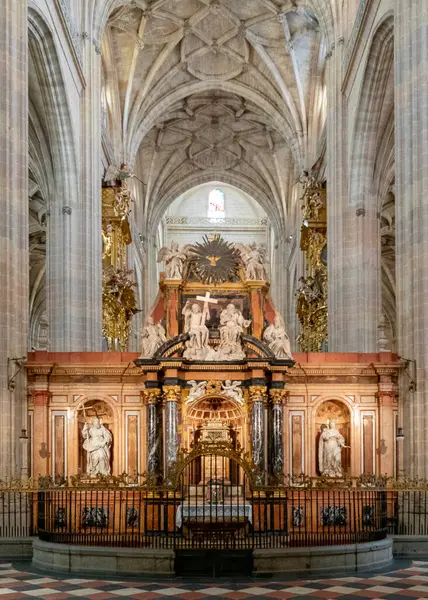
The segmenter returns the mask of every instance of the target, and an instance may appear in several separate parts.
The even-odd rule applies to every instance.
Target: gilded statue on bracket
[[[103,334],[107,340],[109,352],[115,349],[125,352],[129,336],[130,322],[133,315],[138,312],[134,290],[137,284],[133,279],[133,270],[117,269],[112,265],[106,265],[103,270],[103,291],[102,295],[103,307]],[[118,343],[119,348],[115,348]]]
[[[325,206],[325,189],[323,186],[322,182],[316,180],[314,176],[310,174],[306,171],[299,177],[299,181],[302,185],[304,192],[302,199],[302,212],[304,220],[313,220],[317,221],[319,218],[321,209]]]
[[[301,248],[306,252],[306,277],[300,277],[299,286],[296,291],[297,299],[297,312],[301,325],[301,331],[297,340],[303,352],[320,352],[327,337],[327,269],[323,253],[326,245],[326,235],[323,231],[304,228],[304,235],[302,234]]]

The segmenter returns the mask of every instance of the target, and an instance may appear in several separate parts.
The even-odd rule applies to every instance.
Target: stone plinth
[[[48,570],[49,572],[76,573],[99,575],[130,575],[134,576],[149,575],[168,577],[174,575],[174,551],[166,549],[113,548],[92,546],[88,547],[58,544],[36,540],[33,544],[33,565],[39,569]]]

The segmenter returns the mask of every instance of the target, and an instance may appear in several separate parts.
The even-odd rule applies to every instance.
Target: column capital
[[[37,390],[32,390],[32,393],[34,406],[48,406],[52,397],[52,393],[47,390],[39,390],[35,389]]]
[[[394,404],[397,400],[397,395],[396,391],[392,389],[387,389],[389,390],[381,390],[375,393],[375,396],[377,400],[379,406],[390,405]]]
[[[286,404],[289,395],[289,391],[284,389],[277,388],[273,388],[269,390],[269,394],[271,401],[273,405],[281,405]]]
[[[248,388],[249,392],[249,398],[250,402],[253,402],[262,401],[264,404],[267,400],[267,386],[266,386],[254,385],[256,386],[251,386]]]
[[[158,402],[161,395],[161,390],[158,388],[150,388],[141,391],[141,395],[143,400],[145,404],[155,404]]]
[[[180,402],[181,400],[181,387],[176,385],[172,386],[164,386],[163,389],[163,398],[165,402]]]

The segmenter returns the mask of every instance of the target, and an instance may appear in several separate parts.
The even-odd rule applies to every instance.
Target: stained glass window
[[[225,217],[225,211],[224,202],[225,198],[224,193],[221,189],[215,188],[209,193],[208,198],[208,217],[212,219],[221,219]]]

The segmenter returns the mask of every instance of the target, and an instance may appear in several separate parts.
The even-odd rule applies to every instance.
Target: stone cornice
[[[400,365],[383,366],[375,365],[375,371],[371,366],[363,365],[330,365],[326,366],[314,365],[305,365],[303,370],[297,366],[288,370],[286,378],[293,379],[320,376],[365,377],[376,377],[380,375],[386,375],[393,376],[397,375],[400,369]]]
[[[171,215],[165,217],[166,222],[169,227],[178,228],[191,228],[204,226],[211,230],[213,227],[213,222],[212,218],[199,216],[193,217],[185,216]],[[267,217],[259,218],[249,218],[229,217],[222,219],[216,219],[215,226],[236,227],[242,227],[260,229],[265,229],[268,223]]]
[[[145,373],[154,373],[172,368],[182,373],[215,372],[233,372],[250,373],[255,369],[267,372],[283,373],[288,382],[304,381],[310,378],[330,377],[368,379],[386,377],[386,382],[391,377],[396,377],[402,367],[395,355],[390,354],[386,356],[375,354],[364,355],[350,354],[295,354],[296,362],[294,367],[272,364],[268,361],[253,359],[240,363],[189,363],[179,358],[175,359],[160,360],[159,363],[136,366],[133,361],[137,357],[137,353],[111,354],[111,363],[109,363],[110,356],[105,353],[49,353],[29,353],[26,367],[29,381],[48,379],[52,382],[58,380],[96,377],[126,381],[145,379]],[[368,360],[362,362],[366,355]]]
[[[132,378],[141,376],[141,370],[137,367],[133,366],[128,368],[115,365],[54,365],[33,365],[29,364],[27,367],[28,378],[44,376],[49,377],[51,381],[68,377],[102,376]]]

